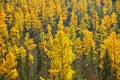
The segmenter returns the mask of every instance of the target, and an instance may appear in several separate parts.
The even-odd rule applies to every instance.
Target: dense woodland
[[[120,80],[120,0],[0,0],[0,80]]]

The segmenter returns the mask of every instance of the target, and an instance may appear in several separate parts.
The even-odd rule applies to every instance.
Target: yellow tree
[[[72,15],[70,20],[71,20],[69,25],[70,27],[70,37],[72,41],[76,38],[76,30],[78,25],[77,24],[77,16],[75,14],[74,9],[71,14]]]
[[[24,26],[23,28],[24,24],[24,14],[21,8],[19,7],[18,7],[16,12],[14,13],[15,19],[14,17],[15,21],[14,28],[12,28],[18,30],[18,32],[17,32],[21,39],[22,37],[23,39],[23,34],[22,34],[24,30]],[[12,30],[12,29],[11,28],[11,30]]]
[[[115,77],[118,77],[115,79],[120,80],[120,66],[119,68],[120,60],[120,55],[119,57],[120,53],[120,42],[118,38],[117,37],[116,33],[115,32],[111,32],[110,36],[105,40],[105,45],[108,50],[112,63],[112,67],[117,70],[116,71]]]
[[[5,15],[4,10],[0,10],[0,29],[1,27],[0,32],[0,79],[16,79],[18,77],[18,73],[16,69],[16,65],[17,65],[15,53],[11,53],[9,49],[8,48],[9,44],[8,39],[9,37],[7,29],[7,25],[5,23]],[[1,78],[2,77],[4,78]]]
[[[10,29],[13,25],[14,20],[13,17],[13,7],[12,9],[13,5],[12,7],[9,2],[10,1],[6,2],[5,8],[6,18],[6,23],[8,28]]]
[[[86,13],[87,9],[87,1],[85,0],[80,0],[79,2],[79,6],[78,7],[81,12],[81,14],[82,14]]]
[[[6,21],[4,21],[5,19],[4,12],[2,12],[2,15],[1,13],[0,18],[3,18],[1,20],[2,22],[0,24],[0,29],[1,27],[0,34],[0,78],[3,77],[3,79],[16,79],[18,77],[18,73],[16,69],[17,62],[16,59],[15,53],[12,53],[8,48],[9,44],[8,40],[9,36],[8,34],[7,27],[4,22]]]
[[[120,5],[119,7],[120,3],[120,0],[116,0],[115,9],[116,7],[116,11],[119,15],[120,13]]]
[[[101,1],[100,0],[96,0],[96,5],[99,7],[101,7]]]
[[[83,42],[83,52],[84,50],[87,54],[89,51],[91,46],[95,47],[95,43],[93,39],[93,33],[89,31],[87,29],[83,31],[84,35]]]
[[[80,24],[78,28],[77,28],[79,32],[79,33],[77,34],[82,35],[84,30],[89,28],[89,17],[87,13],[84,13],[84,14],[81,20],[80,19]]]
[[[55,9],[56,9],[57,16],[60,16],[62,10],[61,7],[60,0],[55,0],[55,5],[56,5]]]
[[[110,20],[111,20],[109,15],[108,15],[104,16],[104,18],[102,20],[102,25],[106,27],[106,30],[109,30],[110,28],[110,23],[111,25]]]
[[[31,26],[30,25],[30,14],[27,10],[25,13],[25,19],[24,20],[25,24],[25,28],[26,30],[30,30]]]
[[[2,59],[2,64],[0,61],[0,76],[5,76],[6,79],[10,79],[11,80],[12,79],[16,79],[18,77],[18,73],[15,67],[16,67],[17,64],[16,57],[14,54],[9,52],[6,56],[6,57]]]
[[[118,17],[116,13],[114,11],[111,16],[111,30],[116,31],[118,31],[119,27],[120,26],[117,26],[118,21],[117,18]]]
[[[56,6],[53,0],[49,0],[51,1],[47,1],[48,7],[47,5],[47,9],[46,7],[48,21],[53,25],[55,22],[54,23],[55,17],[54,18],[55,15],[55,9],[56,11],[55,7],[56,9],[55,5]]]
[[[49,50],[48,49],[47,54],[51,61],[50,68],[49,73],[50,71],[49,80],[60,80],[58,79],[63,80],[72,80],[72,76],[74,72],[72,69],[71,65],[73,61],[75,58],[75,56],[73,52],[72,51],[72,43],[71,41],[66,34],[62,31],[64,28],[64,26],[62,24],[62,20],[60,20],[58,27],[59,27],[56,35],[55,36],[55,37],[52,42],[51,50]]]
[[[105,7],[106,11],[107,9],[107,14],[110,14],[111,13],[113,9],[113,5],[112,0],[103,0],[104,6],[103,11]]]

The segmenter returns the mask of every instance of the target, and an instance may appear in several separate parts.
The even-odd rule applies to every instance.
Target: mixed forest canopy
[[[0,80],[120,80],[120,0],[0,0]]]

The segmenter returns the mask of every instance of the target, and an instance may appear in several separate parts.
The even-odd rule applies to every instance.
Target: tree
[[[77,80],[82,80],[83,78],[82,70],[80,66],[81,66],[81,62],[80,64],[81,60],[82,52],[82,40],[81,42],[80,38],[76,38],[74,41],[73,47],[73,51],[76,55],[76,57],[72,65],[75,71],[75,74],[74,79]]]
[[[94,47],[95,45],[95,41],[94,43],[93,36],[92,37],[93,33],[87,30],[87,29],[83,31],[84,35],[83,42],[83,49],[84,53],[88,53],[90,49],[91,45],[92,46]]]
[[[16,56],[12,53],[9,52],[6,56],[5,59],[4,57],[0,66],[0,76],[1,76],[5,77],[4,76],[6,77],[2,79],[16,79],[18,77],[18,73],[15,67],[17,64],[16,60]]]
[[[25,76],[26,74],[26,79],[29,80],[33,79],[34,75],[33,77],[33,73],[32,66],[31,66],[33,63],[34,58],[30,51],[34,49],[36,46],[34,43],[34,40],[31,38],[29,38],[29,33],[26,33],[26,35],[24,41],[25,39],[24,44],[26,50],[25,63],[25,74],[26,72]]]
[[[103,67],[102,72],[102,77],[101,75],[102,79],[103,80],[109,80],[107,79],[112,80],[114,80],[112,70],[111,59],[109,55],[107,48],[106,51],[103,57],[103,65],[102,63]]]
[[[119,61],[120,55],[119,57],[120,51],[119,52],[120,48],[119,45],[120,43],[118,39],[117,40],[116,33],[115,32],[111,32],[110,36],[106,39],[105,44],[110,56],[112,63],[111,64],[113,69],[115,69],[115,73],[114,74],[116,75],[113,75],[117,78],[114,78],[119,80],[120,79],[119,74],[120,76],[119,71],[120,70],[119,67],[120,59]]]
[[[62,25],[63,24],[58,25],[58,27],[59,27],[56,35],[55,36],[55,37],[52,42],[51,50],[48,50],[47,54],[51,61],[50,68],[49,73],[50,71],[49,79],[51,80],[55,80],[53,79],[57,80],[59,79],[62,80],[72,80],[72,76],[74,72],[72,69],[71,65],[73,61],[75,58],[75,56],[73,52],[72,51],[72,43],[71,41],[62,30],[64,29]]]

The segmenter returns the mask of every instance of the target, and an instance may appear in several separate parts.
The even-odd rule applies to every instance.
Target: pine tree
[[[33,73],[32,66],[34,57],[33,56],[30,52],[32,50],[37,46],[34,44],[34,40],[31,38],[29,38],[29,33],[26,33],[25,39],[24,43],[26,51],[25,62],[25,71],[26,79],[28,80],[32,80],[33,78]]]
[[[113,76],[112,71],[111,59],[109,55],[107,48],[103,58],[103,65],[102,63],[103,66],[102,73],[101,77],[102,75],[102,80],[109,80],[107,79],[112,80],[114,80]]]

